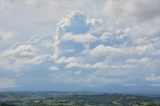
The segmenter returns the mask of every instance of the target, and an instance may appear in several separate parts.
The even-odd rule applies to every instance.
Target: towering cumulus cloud
[[[75,49],[74,44],[78,45],[80,47],[79,49],[83,49],[82,44],[87,43],[93,42],[96,38],[91,32],[96,26],[100,25],[100,20],[93,19],[86,16],[83,12],[75,11],[68,14],[58,22],[57,27],[57,31],[56,29],[57,35],[55,37],[55,41],[54,45],[55,49],[55,56],[56,56],[60,55],[60,51],[59,48],[62,48],[64,53],[66,51],[67,51],[71,49],[74,51],[73,49]],[[81,43],[80,44],[76,44],[77,43]],[[68,47],[70,46],[71,48]],[[78,50],[78,48],[76,49]]]
[[[68,14],[59,21],[57,25],[57,34],[55,38],[54,48],[55,64],[61,67],[57,70],[67,70],[67,73],[63,73],[63,78],[61,78],[61,73],[58,78],[58,72],[56,78],[60,81],[68,83],[72,83],[83,82],[85,86],[85,84],[95,85],[92,83],[96,82],[101,85],[106,84],[126,84],[130,80],[131,80],[130,84],[134,78],[137,77],[141,80],[147,79],[139,77],[146,74],[146,70],[157,70],[158,60],[154,57],[158,55],[157,45],[159,45],[157,41],[159,38],[157,34],[159,31],[158,27],[159,25],[156,20],[152,22],[148,22],[139,24],[135,23],[136,24],[128,24],[128,20],[124,20],[118,21],[114,20],[113,24],[109,25],[104,25],[100,19],[91,18],[85,14],[81,12],[74,11]],[[77,72],[78,69],[82,71],[78,71],[78,76],[70,73],[70,70]],[[136,73],[136,76],[130,76]],[[71,81],[77,78],[77,81]],[[66,77],[70,74],[70,78]],[[151,73],[148,71],[147,75]],[[147,29],[151,27],[153,29]],[[87,74],[85,73],[87,69]]]
[[[79,89],[82,87],[99,87],[103,86],[105,87],[111,85],[124,87],[133,85],[143,89],[147,86],[151,87],[160,85],[160,8],[160,0],[0,0],[0,89],[19,87],[17,89],[25,90],[26,87],[32,88],[29,90],[36,90],[40,88],[44,90],[49,90],[55,87],[65,90],[69,85],[72,90],[76,85]]]
[[[92,26],[93,25],[86,21],[88,20],[85,14],[84,13],[75,11],[76,12],[73,12],[69,14],[66,15],[62,20],[58,22],[57,26],[57,30],[58,34],[68,33],[77,34],[82,34],[87,33],[91,28]]]

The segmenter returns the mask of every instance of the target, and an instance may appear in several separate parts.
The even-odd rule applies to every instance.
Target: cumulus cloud
[[[26,57],[35,55],[35,50],[36,52],[35,48],[34,48],[30,45],[20,45],[14,49],[10,50],[7,51],[2,54],[2,56],[7,56],[5,57],[11,56],[15,56],[16,54],[16,57]]]
[[[99,45],[93,49],[89,51],[91,52],[88,54],[95,56],[103,56],[115,54],[118,54],[122,52],[122,49],[120,48],[113,47],[107,46],[100,44],[102,45]]]
[[[100,23],[101,23],[99,19],[90,18],[85,14],[82,12],[77,11],[73,11],[65,16],[57,23],[56,36],[54,38],[54,57],[58,57],[60,54],[61,50],[59,48],[60,44],[64,42],[62,41],[68,41],[68,44],[66,45],[73,45],[75,44],[70,44],[69,41],[73,41],[79,43],[90,43],[95,41],[96,39],[96,38],[91,32],[93,29],[100,25]],[[68,49],[72,49],[74,48],[70,48]]]
[[[101,44],[99,45],[98,45],[94,48],[83,51],[84,54],[88,54],[92,56],[115,56],[122,55],[120,56],[129,55],[140,55],[145,54],[150,51],[154,49],[153,48],[152,45],[148,44],[150,45],[136,45],[129,47],[130,46],[122,47],[106,46],[102,44]],[[124,52],[127,51],[129,52]]]
[[[96,38],[94,35],[88,34],[82,34],[84,35],[80,34],[75,36],[76,35],[69,34],[65,34],[63,38],[61,39],[68,41],[72,41],[80,43],[88,43],[93,42],[97,39]]]
[[[99,20],[96,21],[95,19],[91,19],[87,17],[84,13],[77,11],[73,11],[75,12],[72,12],[68,14],[62,19],[58,22],[57,27],[57,31],[59,34],[66,33],[71,33],[75,35],[78,34],[84,34],[86,33],[93,28],[94,28],[94,26],[98,24]]]
[[[152,60],[148,57],[145,57],[137,59],[135,58],[131,58],[125,61],[128,63],[130,63],[134,64],[138,62],[141,63],[145,63],[150,61]]]
[[[66,66],[66,68],[86,68],[86,65],[80,63],[74,62],[70,63],[69,62]]]
[[[57,60],[56,63],[61,63],[59,64],[66,63],[64,64],[69,63],[80,61],[80,58],[78,57],[72,57],[74,56],[70,57],[66,58],[68,57],[62,57]]]
[[[5,44],[1,41],[0,43],[8,46],[1,46],[0,55],[0,68],[6,68],[10,70],[22,70],[28,66],[42,64],[46,55],[53,53],[53,56],[49,56],[48,58],[53,59],[51,63],[44,63],[44,65],[48,64],[52,65],[45,70],[52,70],[53,74],[53,80],[58,82],[60,81],[68,83],[80,83],[84,82],[85,85],[101,85],[111,83],[121,83],[126,81],[130,81],[141,80],[138,82],[143,82],[142,79],[146,81],[144,77],[154,70],[155,73],[159,69],[160,57],[160,38],[159,36],[160,28],[159,16],[160,18],[159,0],[101,0],[101,2],[94,0],[77,1],[71,0],[46,0],[48,1],[42,0],[0,0],[0,23],[2,23],[0,27],[6,31],[0,31],[0,41],[9,40],[14,34],[13,32],[7,32],[7,29],[12,29],[21,34],[17,37],[14,37],[16,41]],[[28,40],[24,39],[31,33],[39,33],[35,36],[31,35],[33,37]],[[51,37],[46,39],[42,34],[49,35],[53,34],[53,42]],[[17,45],[13,44],[19,41],[22,37],[25,41]],[[158,75],[154,75],[151,77],[158,77]],[[15,45],[9,48],[8,47],[9,45]],[[27,19],[24,21],[19,19]],[[54,50],[52,50],[54,46]]]
[[[38,64],[42,63],[43,59],[43,58],[44,57],[39,54],[37,49],[31,45],[27,45],[21,44],[23,45],[17,45],[17,46],[4,51],[0,54],[1,60],[0,58],[1,62],[0,66],[3,68],[11,69],[15,70],[19,70],[19,68],[21,68],[26,65],[33,64]]]
[[[99,62],[92,64],[88,64],[90,63],[86,64],[78,62],[72,62],[67,64],[66,67],[67,68],[76,68],[87,69],[106,70],[106,69],[109,70],[110,69],[111,70],[115,69],[119,70],[126,69],[130,69],[134,68],[134,65],[128,64],[123,63],[123,64],[109,62],[103,61],[104,62]]]
[[[61,65],[60,70],[76,70],[81,69],[81,71],[89,70],[96,71],[93,79],[87,83],[93,84],[94,80],[95,79],[99,80],[105,83],[116,83],[119,79],[121,83],[121,81],[132,80],[146,73],[145,70],[152,70],[157,69],[158,58],[154,58],[153,56],[158,56],[152,53],[158,53],[158,41],[159,37],[157,36],[159,32],[159,23],[155,23],[158,21],[152,21],[144,23],[138,23],[140,24],[132,23],[128,24],[128,20],[117,21],[113,24],[108,26],[100,24],[94,24],[90,25],[90,26],[86,23],[90,21],[81,21],[84,20],[88,20],[86,16],[82,17],[85,13],[77,12],[78,13],[73,12],[63,18],[57,25],[57,33],[54,46],[56,46],[55,52],[58,51],[60,56],[54,60],[57,65]],[[118,71],[121,75],[126,77],[126,80],[120,77],[115,80],[114,79],[117,73]],[[107,73],[109,78],[103,77],[105,78],[101,78],[97,75]],[[91,73],[91,76],[84,75],[85,78],[91,77],[93,73]],[[69,50],[74,52],[64,52]],[[70,78],[68,83],[72,82]],[[66,76],[65,73],[61,76]],[[133,77],[132,74],[137,74]],[[96,28],[93,31],[92,28]],[[81,29],[82,25],[84,27]],[[109,77],[114,77],[113,79]],[[72,33],[72,29],[74,30]],[[82,29],[85,28],[86,30]],[[80,75],[83,73],[79,74]]]

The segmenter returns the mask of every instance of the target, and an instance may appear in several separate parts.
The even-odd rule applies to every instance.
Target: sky
[[[0,0],[0,91],[51,91],[49,90],[58,91],[88,91],[121,92],[125,91],[128,92],[159,92],[160,86],[160,5],[160,0]]]

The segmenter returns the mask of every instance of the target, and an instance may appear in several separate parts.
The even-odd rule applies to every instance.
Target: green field
[[[0,106],[160,106],[160,97],[153,97],[136,95],[120,94],[113,94],[91,93],[73,92],[1,92],[0,95]]]

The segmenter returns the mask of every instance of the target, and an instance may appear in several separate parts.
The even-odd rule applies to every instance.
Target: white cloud
[[[141,58],[137,58],[139,59],[133,58],[131,58],[125,61],[128,63],[134,64],[139,63],[146,63],[151,61],[152,60],[148,57],[145,57]]]
[[[87,64],[75,62],[71,62],[73,63],[68,63],[66,66],[66,68],[76,68],[89,69],[93,69],[104,70],[108,70],[108,69],[112,70],[117,69],[117,70],[128,69],[132,69],[136,66],[130,64],[122,63],[123,64],[114,63],[100,62],[98,62],[94,64]]]
[[[130,18],[141,20],[145,20],[154,18],[160,16],[160,11],[159,7],[160,1],[158,0],[152,0],[154,1],[148,0],[140,0],[142,1],[136,0],[108,0],[104,2],[103,3],[102,9],[104,15],[105,13],[105,15],[114,17],[123,18],[127,19]]]
[[[82,34],[84,35],[80,34],[76,35],[69,34],[65,34],[62,39],[68,41],[66,40],[71,41],[72,41],[80,43],[88,43],[92,42],[96,40],[96,37],[94,35],[88,34]]]
[[[142,65],[144,69],[146,67],[148,69],[152,69],[153,71],[153,69],[156,65],[155,61],[154,63],[155,60],[151,58],[147,57],[144,57],[140,58],[131,58],[126,60],[126,63],[129,64],[134,64],[134,67],[142,67]]]
[[[93,65],[91,66],[94,68],[95,68],[101,69],[102,67],[102,69],[106,67],[107,69],[108,65],[106,64],[104,63],[106,62],[98,62]]]
[[[65,57],[62,57],[57,60],[55,62],[59,64],[65,64],[69,63],[76,62],[80,61],[80,58],[78,57],[67,57],[69,58]]]
[[[99,45],[93,49],[92,49],[88,52],[91,52],[89,54],[93,56],[105,56],[114,54],[118,54],[122,52],[122,50],[123,49],[109,46],[106,46],[101,44]]]
[[[97,19],[98,22],[96,22],[96,20],[95,19],[91,19],[87,17],[84,13],[76,11],[73,11],[75,12],[70,12],[72,13],[68,14],[58,22],[57,27],[57,31],[60,37],[61,35],[62,34],[67,33],[71,33],[76,35],[77,34],[84,34],[91,30],[94,26],[95,27],[96,24],[94,23],[97,23],[100,21],[98,20]]]
[[[138,54],[143,54],[148,52],[152,50],[153,48],[154,47],[150,44],[146,44],[148,45],[140,45],[133,47],[132,52],[136,51]]]
[[[2,48],[0,54],[0,68],[10,68],[10,70],[19,69],[26,66],[40,64],[43,62],[46,55],[53,53],[53,60],[54,64],[47,69],[54,70],[67,70],[64,72],[60,71],[60,78],[64,80],[68,78],[67,83],[78,83],[83,82],[87,84],[100,83],[102,84],[113,83],[120,81],[127,76],[134,80],[135,76],[139,78],[143,75],[150,72],[151,69],[155,71],[159,68],[159,57],[160,52],[159,50],[160,44],[159,31],[159,0],[102,0],[102,2],[90,0],[83,1],[75,0],[46,0],[0,0],[0,12],[1,10],[0,19],[1,26],[5,31],[8,29],[12,29],[21,34],[17,37],[14,37],[16,42],[20,40],[19,37],[23,38],[27,38],[29,33],[34,33],[38,32],[37,36],[32,38],[20,44],[7,49],[6,46],[1,46]],[[10,39],[14,33],[8,32],[0,32],[0,41]],[[41,37],[42,33],[48,35],[48,33],[53,34],[54,40],[53,42]],[[143,21],[138,23],[137,23],[128,19],[135,19]],[[111,77],[121,74],[123,78]],[[92,71],[89,76],[85,70]],[[72,76],[72,73],[76,73],[77,77]],[[84,12],[77,12],[76,10],[81,10]],[[2,42],[3,45],[10,45]],[[54,51],[52,51],[52,46],[54,47]],[[75,10],[73,13],[69,11]],[[76,71],[81,69],[81,72]],[[26,19],[25,21],[19,19]],[[70,73],[72,69],[74,72]],[[57,28],[57,30],[53,30]]]
[[[153,74],[149,75],[151,76],[146,77],[146,80],[149,81],[160,81],[160,76]]]
[[[43,58],[44,58],[43,56],[39,54],[38,49],[37,49],[31,45],[26,45],[22,44],[24,45],[18,45],[15,47],[13,47],[7,50],[5,50],[0,54],[1,60],[0,58],[1,62],[0,66],[3,68],[15,70],[17,71],[26,65],[33,64],[39,64],[43,62]]]
[[[49,70],[55,71],[58,70],[58,67],[56,66],[51,66],[50,65]]]
[[[131,36],[135,36],[136,38],[141,37],[147,37],[152,36],[158,32],[160,31],[159,27],[158,29],[159,25],[159,22],[157,21],[154,22],[154,20],[152,23],[148,22],[150,23],[143,24],[135,27],[130,30],[129,33],[133,35]]]
[[[101,2],[99,2],[95,0],[76,1],[72,0],[63,0],[59,1],[55,0],[46,0],[48,1],[42,0],[22,0],[24,1],[18,0],[1,0],[0,3],[1,4],[0,7],[1,10],[10,7],[10,5],[16,4],[15,6],[28,8],[27,9],[32,13],[35,13],[34,16],[43,16],[41,13],[45,14],[45,17],[48,18],[49,16],[53,18],[53,15],[57,18],[57,17],[61,17],[68,12],[74,9],[75,10],[83,10],[90,11],[88,12],[94,14],[98,15],[102,15],[106,17],[110,16],[115,18],[115,17],[119,19],[119,18],[123,18],[127,19],[130,18],[134,18],[140,20],[151,19],[159,16],[160,14],[159,4],[160,4],[159,0],[140,0],[142,1],[136,0],[101,0]],[[54,14],[50,14],[50,12],[46,12],[47,10],[50,11],[52,11]],[[62,7],[58,6],[61,5]]]
[[[89,32],[94,29],[98,26],[100,25],[100,23],[99,19],[89,18],[87,15],[82,12],[76,11],[74,11],[70,13],[63,17],[57,24],[56,35],[54,37],[54,57],[57,58],[59,57],[61,50],[59,48],[60,43],[64,40],[70,41],[71,40],[75,42],[82,43],[90,43],[96,40],[96,37]]]
[[[153,46],[149,44],[145,45],[137,45],[129,47],[120,47],[106,46],[102,44],[99,45],[98,44],[95,48],[91,49],[85,50],[81,53],[86,54],[88,54],[92,56],[108,56],[123,55],[121,56],[128,55],[140,55],[145,54],[151,51],[152,49],[153,51]]]
[[[141,78],[142,75],[146,74],[150,70],[154,70],[158,68],[158,58],[152,57],[159,55],[154,55],[153,52],[158,54],[159,44],[159,37],[157,36],[159,32],[159,25],[158,21],[154,20],[147,21],[143,23],[134,23],[134,21],[129,21],[124,19],[122,20],[114,20],[113,24],[105,25],[99,24],[99,26],[92,24],[92,27],[86,23],[92,23],[92,18],[88,18],[88,16],[84,16],[84,13],[77,12],[77,13],[73,12],[63,18],[57,25],[57,34],[55,37],[55,48],[56,46],[55,52],[57,52],[58,56],[55,60],[55,64],[63,64],[60,70],[68,70],[67,76],[65,73],[61,76],[65,77],[70,75],[72,75],[69,70],[82,70],[78,76],[83,75],[83,71],[88,70],[94,71],[89,75],[91,76],[85,75],[83,77],[88,84],[94,85],[93,82],[97,82],[102,84],[123,82],[129,80],[127,81],[135,80],[135,78]],[[75,78],[73,77],[68,79],[64,78],[67,83],[79,83],[75,81],[71,81]],[[82,78],[77,78],[79,82],[83,82]],[[142,19],[142,17],[134,16],[131,18],[137,18]],[[65,52],[68,50],[75,51],[73,52]],[[103,78],[103,74],[108,74]],[[127,14],[121,14],[125,16]],[[81,26],[85,26],[82,28],[81,30]],[[104,24],[107,23],[105,20]],[[119,72],[120,76],[117,75]],[[90,19],[90,22],[87,20]],[[91,29],[95,28],[95,30]],[[135,74],[135,76],[131,75]],[[96,73],[93,72],[97,71]]]
[[[13,87],[17,87],[17,86],[14,80],[9,78],[3,77],[1,77],[0,80],[0,89],[10,88]]]
[[[6,51],[1,55],[3,56],[7,56],[5,57],[14,56],[16,55],[16,57],[26,57],[35,55],[36,50],[33,46],[29,45],[18,45],[16,48]]]
[[[85,69],[84,65],[76,62],[71,62],[73,63],[68,63],[66,66],[66,68],[83,68],[84,67]]]
[[[10,31],[11,32],[8,32],[0,31],[0,41],[3,41],[9,39],[15,35],[15,33]]]

